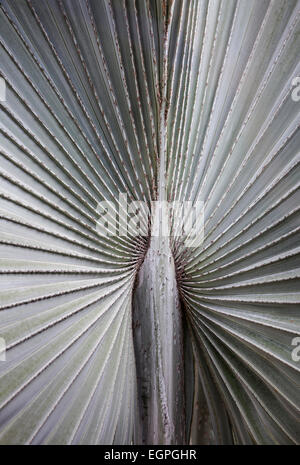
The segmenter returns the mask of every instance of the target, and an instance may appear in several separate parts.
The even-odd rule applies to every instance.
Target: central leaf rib
[[[141,267],[138,272],[136,288],[133,299],[133,318],[134,338],[137,378],[138,401],[135,442],[145,444],[185,444],[185,410],[184,377],[183,333],[179,294],[177,285],[175,265],[170,244],[170,219],[166,202],[167,196],[166,168],[167,130],[168,111],[167,100],[168,66],[168,51],[170,36],[170,26],[173,8],[172,3],[163,2],[162,25],[160,32],[161,46],[159,56],[161,74],[157,98],[159,119],[158,124],[158,140],[157,193],[156,202],[152,203],[151,230],[150,244]]]
[[[185,442],[184,393],[184,374],[182,321],[179,295],[177,286],[174,260],[172,255],[168,233],[168,218],[156,203],[152,217],[152,230],[150,244],[143,263],[138,273],[138,279],[133,301],[133,317],[134,339],[138,386],[138,420],[136,424],[136,443],[153,444],[181,444]]]

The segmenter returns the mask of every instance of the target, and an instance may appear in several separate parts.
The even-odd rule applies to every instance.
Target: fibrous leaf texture
[[[292,357],[293,339],[299,335],[299,141],[299,102],[291,97],[293,79],[300,74],[299,0],[4,0],[0,2],[1,75],[7,90],[0,106],[0,336],[6,345],[6,361],[0,361],[0,444],[291,444],[299,442],[299,362]],[[204,241],[196,247],[189,247],[172,232],[176,218],[168,216],[169,235],[162,237],[151,234],[162,225],[154,201],[204,202]],[[147,234],[136,236],[129,221],[128,234],[102,235],[97,228],[100,202],[110,200],[128,221],[129,217],[119,194],[126,195],[128,202],[143,201],[149,208],[142,217]]]

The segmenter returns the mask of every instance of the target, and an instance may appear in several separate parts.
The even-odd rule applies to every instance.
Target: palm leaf
[[[128,444],[132,443],[253,444],[287,444],[299,442],[299,363],[291,357],[293,339],[299,334],[299,104],[291,98],[292,79],[299,74],[299,1],[295,0],[167,0],[2,0],[0,9],[1,51],[0,73],[6,84],[6,100],[1,102],[0,137],[0,335],[6,342],[6,362],[0,362],[0,443],[9,444]],[[205,202],[204,243],[189,247],[174,235],[169,238],[153,237],[153,231],[161,226],[154,200]],[[131,219],[118,195],[127,193],[128,201],[145,201],[142,221],[148,234],[135,237],[132,222],[127,235],[101,235],[98,229],[99,203],[109,199],[127,220]],[[176,230],[176,216],[169,217],[170,234]]]

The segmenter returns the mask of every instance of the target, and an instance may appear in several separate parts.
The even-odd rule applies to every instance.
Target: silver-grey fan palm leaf
[[[299,142],[299,101],[292,98],[293,79],[300,75],[300,2],[295,0],[1,0],[0,15],[1,56],[0,72],[7,88],[0,110],[0,336],[6,345],[6,361],[0,361],[0,443],[5,444],[154,444],[287,444],[299,442],[299,361],[292,356],[292,342],[300,333],[299,300]],[[176,228],[176,217],[169,217],[170,236],[162,238],[152,234],[159,220],[154,201],[204,202],[204,241],[192,248],[170,231]],[[111,201],[129,219],[119,200],[122,193],[131,201],[144,201],[150,212],[144,211],[143,222],[148,234],[136,236],[130,226],[127,235],[101,235],[97,227],[100,201]]]

